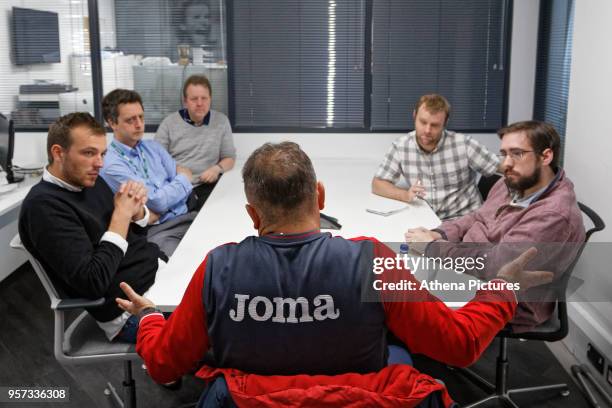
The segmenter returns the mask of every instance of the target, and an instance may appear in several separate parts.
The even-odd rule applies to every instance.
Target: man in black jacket
[[[33,187],[23,202],[19,222],[19,233],[26,248],[41,263],[60,292],[67,296],[94,299],[103,297],[107,300],[103,306],[88,309],[108,338],[134,342],[138,323],[116,306],[114,299],[120,295],[119,282],[128,281],[138,293],[144,293],[153,284],[160,257],[165,257],[155,244],[147,242],[145,227],[148,223],[149,213],[146,207],[147,192],[142,184],[131,181],[124,183],[114,195],[104,180],[98,177],[107,148],[105,129],[89,113],[73,113],[60,118],[50,126],[47,142],[49,164],[44,172],[42,181]]]

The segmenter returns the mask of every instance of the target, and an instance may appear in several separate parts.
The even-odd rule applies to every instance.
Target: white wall
[[[112,48],[116,48],[116,36],[115,13],[115,0],[103,0],[98,2],[98,12],[100,32],[100,43],[102,49],[107,47]]]
[[[519,121],[532,119],[534,99],[534,90],[536,66],[537,44],[539,21],[539,14],[540,0],[514,0],[511,46],[508,115],[508,124]],[[490,150],[496,153],[499,149],[500,141],[496,134],[477,134],[473,137],[482,143]]]
[[[605,0],[576,1],[570,87],[569,91],[565,166],[575,183],[578,196],[600,214],[610,227],[595,237],[600,241],[612,242],[612,217],[609,210],[612,199],[612,187],[600,177],[612,174],[612,160],[610,154],[612,150],[612,122],[609,115],[612,110],[612,55],[609,41],[612,36],[612,25],[607,24],[612,16],[612,2]]]
[[[508,123],[532,119],[533,108],[537,44],[540,0],[514,0],[511,55]]]
[[[579,200],[593,208],[605,221],[607,229],[595,235],[591,241],[612,243],[612,217],[610,209],[612,198],[611,182],[606,178],[612,174],[612,122],[609,117],[612,110],[612,57],[609,40],[612,36],[612,26],[608,23],[612,17],[612,3],[608,0],[580,0],[575,2],[574,32],[568,108],[565,167],[574,184]],[[585,340],[572,334],[576,326],[581,331],[603,352],[608,356],[608,362],[612,357],[612,302],[593,302],[578,304],[570,304],[570,314],[574,324],[567,343],[579,359],[585,360]],[[599,260],[596,266],[593,259],[583,256],[576,271],[590,277],[577,295],[583,300],[604,299],[612,300],[612,278],[609,274],[612,256],[605,265]],[[605,272],[604,277],[596,271]]]
[[[70,82],[70,72],[69,55],[75,52],[84,53],[83,17],[87,15],[86,0],[1,0],[0,5],[0,54],[0,112],[7,113],[15,109],[20,85],[32,83],[34,79],[49,79]],[[21,7],[54,12],[58,13],[60,38],[61,62],[48,64],[14,65],[11,58],[12,49],[11,38],[11,21],[12,7]]]

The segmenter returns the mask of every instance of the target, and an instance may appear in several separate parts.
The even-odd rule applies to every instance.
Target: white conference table
[[[233,170],[227,173],[222,177],[167,264],[157,275],[156,280],[146,296],[164,311],[171,311],[178,305],[193,274],[208,252],[218,246],[230,242],[239,242],[248,236],[257,234],[245,209],[246,199],[244,192],[241,171],[244,161],[239,161]],[[403,242],[403,236],[406,229],[421,226],[428,228],[435,228],[440,224],[440,220],[426,203],[420,200],[408,205],[408,209],[386,217],[366,212],[366,208],[380,204],[380,200],[386,200],[371,194],[371,181],[379,163],[371,160],[361,159],[313,159],[313,163],[318,180],[324,184],[326,192],[326,203],[322,213],[337,218],[342,226],[341,230],[329,230],[332,234],[350,238],[360,236],[372,236],[383,242]]]

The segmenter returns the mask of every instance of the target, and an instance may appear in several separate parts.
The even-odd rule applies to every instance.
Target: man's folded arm
[[[112,187],[113,191],[117,191],[117,189],[121,184],[131,180],[139,182],[148,187],[148,194],[147,207],[154,212],[158,214],[164,214],[175,205],[186,199],[192,191],[192,186],[190,181],[184,176],[175,172],[172,175],[172,180],[155,191],[149,186],[143,178],[134,176],[129,173],[129,169],[126,164],[119,162],[105,168],[103,175],[104,179]]]
[[[55,273],[74,294],[81,297],[93,299],[103,297],[118,269],[120,263],[124,255],[124,251],[116,244],[107,240],[92,243],[84,227],[70,208],[63,206],[56,200],[42,200],[27,207],[23,217],[22,227],[28,230],[27,234],[34,247],[34,252],[40,256],[40,261],[52,269]]]
[[[447,240],[451,242],[458,242],[462,241],[463,237],[479,218],[479,210],[473,212],[452,220],[445,221],[438,227],[434,231],[438,232]]]

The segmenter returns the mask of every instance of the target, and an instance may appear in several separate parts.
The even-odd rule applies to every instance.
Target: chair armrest
[[[95,300],[80,298],[76,298],[72,299],[64,299],[59,302],[53,309],[60,310],[65,310],[78,309],[82,308],[91,307],[102,306],[105,302],[105,298],[100,298]]]

